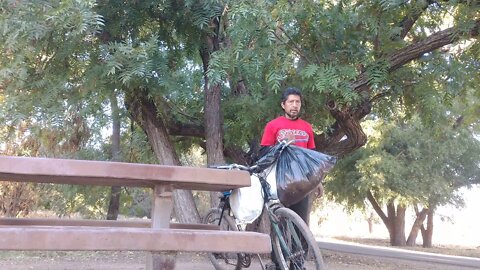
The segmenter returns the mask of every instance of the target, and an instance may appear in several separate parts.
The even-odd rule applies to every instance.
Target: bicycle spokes
[[[301,237],[299,236],[297,227],[290,220],[286,219],[280,219],[279,228],[282,233],[281,242],[285,242],[283,244],[281,243],[283,255],[289,265],[289,269],[304,269],[306,255],[308,251],[308,246],[302,243]]]

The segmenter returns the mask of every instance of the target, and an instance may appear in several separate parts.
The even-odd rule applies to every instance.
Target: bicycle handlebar
[[[228,170],[237,169],[247,171],[251,173],[258,173],[262,171],[263,170],[265,166],[264,165],[262,169],[258,164],[249,167],[249,166],[242,165],[234,163],[235,164],[217,165],[212,165],[207,167],[211,168],[220,169],[224,169]],[[279,145],[282,146],[276,151],[280,151],[277,153],[279,153],[284,149],[290,145],[295,142],[295,139],[291,140],[285,140],[279,141]]]
[[[246,171],[251,172],[256,172],[256,170],[258,167],[257,165],[251,166],[246,166],[238,164],[228,164],[226,165],[217,165],[207,166],[210,168],[220,169],[224,169],[228,170],[237,169]]]
[[[296,142],[296,139],[287,140],[285,139],[283,140],[279,140],[278,143],[281,144],[282,144],[282,148],[284,148]]]

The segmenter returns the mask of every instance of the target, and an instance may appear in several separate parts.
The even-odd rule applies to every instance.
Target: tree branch
[[[334,105],[330,107],[331,115],[337,120],[331,127],[331,132],[328,134],[315,135],[315,140],[318,150],[325,153],[332,154],[340,156],[351,152],[363,146],[366,142],[366,136],[360,126],[360,120],[371,112],[371,102],[370,97],[365,97],[364,101],[357,108],[346,108],[343,112],[336,109]],[[479,33],[480,20],[476,20],[473,28],[467,32],[460,32],[454,28],[450,28],[433,34],[423,40],[405,47],[395,52],[387,58],[389,65],[388,71],[392,72],[411,61],[419,58],[424,54],[452,43],[466,37],[477,37]],[[361,93],[365,93],[369,91],[369,79],[367,74],[364,70],[351,85],[352,90]]]
[[[431,52],[444,46],[455,42],[463,38],[468,37],[472,38],[474,37],[478,37],[480,24],[480,20],[476,20],[473,28],[467,32],[459,32],[453,27],[433,34],[423,40],[402,48],[386,58],[389,63],[389,72],[393,72],[409,62],[422,56],[423,54]],[[351,84],[352,89],[358,92],[368,86],[368,77],[366,72],[362,72],[358,77],[356,81]]]
[[[378,204],[371,191],[368,191],[367,196],[367,198],[376,212],[382,220],[387,227],[389,226],[390,222],[388,218],[385,214],[381,208]]]
[[[311,63],[311,62],[302,51],[302,50],[298,45],[298,44],[293,41],[293,40],[288,34],[282,26],[278,25],[278,29],[281,30],[291,43],[288,42],[284,42],[281,38],[275,31],[274,34],[277,39],[288,46],[292,48],[293,51],[297,53],[300,57],[309,63]]]
[[[172,121],[170,119],[167,123],[167,128],[169,132],[170,135],[175,136],[182,136],[191,137],[204,138],[204,129],[203,125],[200,125],[183,123],[179,121]]]
[[[436,33],[431,35],[427,38],[422,41],[412,44],[402,49],[391,55],[388,59],[390,66],[389,71],[391,72],[399,68],[405,64],[413,60],[418,58],[424,54],[430,52],[434,50],[455,42],[466,36],[469,37],[477,37],[479,32],[480,20],[477,20],[474,27],[469,31],[464,33],[460,32],[454,28],[450,28]]]
[[[438,4],[439,0],[430,0],[426,1],[421,1],[422,6],[418,8],[413,10],[413,12],[407,15],[400,23],[400,27],[402,28],[401,33],[397,36],[392,37],[392,40],[397,39],[404,39],[415,23],[418,19],[429,6],[433,4]],[[456,1],[459,3],[467,3],[467,1]],[[449,2],[449,0],[445,0],[441,2]]]
[[[430,1],[422,2],[423,4],[424,5],[417,9],[414,9],[414,11],[403,18],[404,19],[400,22],[400,26],[402,29],[399,35],[395,36],[392,37],[392,40],[400,39],[403,40],[409,32],[415,23],[423,13],[431,4],[435,3],[435,1],[429,0]]]

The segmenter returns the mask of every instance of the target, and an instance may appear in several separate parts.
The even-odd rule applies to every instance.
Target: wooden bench
[[[173,207],[172,194],[174,189],[218,191],[233,189],[250,185],[249,173],[242,171],[231,171],[203,168],[94,161],[0,156],[0,179],[7,181],[52,183],[62,184],[148,187],[153,189],[152,219],[148,221],[67,220],[63,219],[18,219],[6,218],[0,219],[0,250],[73,250],[150,251],[147,261],[147,269],[165,269],[169,265],[174,265],[174,256],[172,252],[180,251],[203,252],[225,252],[270,253],[271,247],[269,235],[253,232],[243,232],[221,231],[215,226],[200,224],[189,224],[169,223]]]
[[[125,227],[148,228],[153,227],[150,220],[101,220],[77,219],[68,219],[46,218],[0,218],[0,226],[77,226],[100,227]],[[168,228],[175,229],[191,229],[214,230],[219,230],[219,226],[211,224],[199,224],[177,223],[170,223]]]

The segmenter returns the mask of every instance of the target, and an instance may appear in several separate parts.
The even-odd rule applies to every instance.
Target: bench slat
[[[96,161],[26,157],[0,156],[0,179],[6,181],[37,182],[64,184],[89,185],[124,186],[148,187],[152,188],[156,185],[171,185],[177,189],[220,191],[228,190],[246,186],[250,186],[250,177],[247,171],[231,170],[225,170],[180,166],[171,166],[118,162]]]
[[[65,219],[43,218],[0,218],[0,226],[71,226],[80,226],[103,227],[128,227],[147,228],[151,228],[151,220],[99,220],[77,219]],[[219,230],[219,226],[213,224],[175,223],[170,223],[169,228],[176,229],[189,229],[212,230]]]
[[[10,227],[2,226],[0,230],[0,250],[28,250],[85,251],[89,250],[120,251],[152,251],[156,252],[163,251],[220,252],[270,253],[271,249],[270,238],[267,234],[252,232],[235,232],[229,231],[174,229],[115,228],[75,227],[54,227],[44,226]]]

